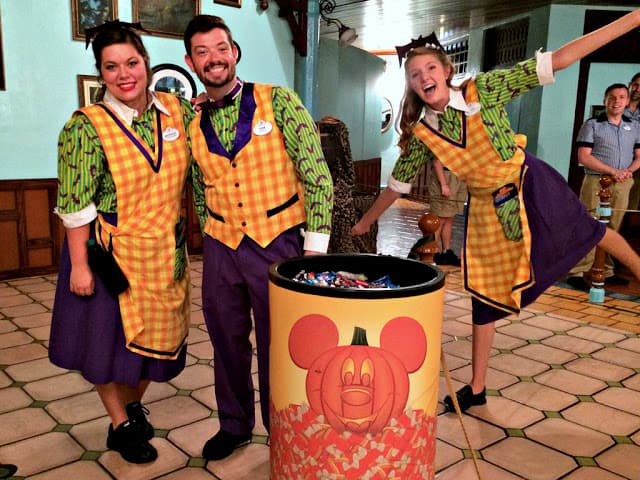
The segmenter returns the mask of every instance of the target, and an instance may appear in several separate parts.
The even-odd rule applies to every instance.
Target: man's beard
[[[222,64],[209,64],[203,68],[202,74],[199,78],[205,87],[209,87],[218,88],[223,87],[233,81],[235,77],[235,68],[227,64],[223,65],[227,68],[227,77],[217,80],[210,80],[207,76],[208,70]]]

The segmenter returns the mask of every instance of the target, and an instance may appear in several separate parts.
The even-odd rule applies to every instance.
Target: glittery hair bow
[[[143,31],[147,33],[151,33],[143,27],[140,22],[132,23],[118,21],[120,19],[114,19],[116,20],[106,22],[97,26],[85,29],[85,48],[87,48],[93,39],[99,34],[105,31],[121,29],[126,29],[134,31]]]
[[[420,47],[426,47],[442,51],[445,51],[436,36],[434,31],[426,37],[419,36],[417,39],[412,39],[410,43],[400,46],[395,46],[399,60],[399,65],[401,66],[403,60],[411,50]]]

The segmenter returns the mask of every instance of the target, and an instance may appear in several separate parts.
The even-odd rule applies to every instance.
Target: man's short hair
[[[212,15],[195,15],[186,27],[184,34],[184,43],[187,55],[191,56],[191,40],[194,35],[198,33],[205,33],[217,28],[224,30],[228,34],[229,43],[233,46],[234,44],[231,32],[229,28],[221,17]]]
[[[611,90],[618,89],[623,89],[628,92],[628,88],[627,85],[620,83],[615,83],[607,87],[605,91],[604,96],[606,98]]]

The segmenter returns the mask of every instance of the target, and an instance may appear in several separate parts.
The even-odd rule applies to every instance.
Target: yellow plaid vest
[[[246,234],[264,248],[268,246],[279,234],[306,221],[303,190],[291,159],[286,152],[283,135],[275,122],[272,104],[270,85],[253,84],[255,111],[251,117],[246,108],[248,90],[243,90],[238,124],[236,130],[236,141],[243,129],[248,132],[247,141],[234,155],[211,151],[201,126],[203,111],[192,121],[190,128],[192,155],[199,165],[204,177],[206,202],[209,213],[204,229],[205,233],[218,240],[230,248],[236,249]],[[212,128],[209,134],[215,135]]]
[[[420,121],[414,130],[415,135],[424,142],[440,161],[466,183],[470,193],[465,243],[463,257],[465,278],[464,283],[465,289],[480,300],[494,307],[510,312],[519,312],[522,290],[532,286],[534,281],[530,263],[531,237],[520,186],[527,171],[524,165],[524,151],[519,148],[513,158],[503,161],[490,140],[479,113],[469,116],[460,111],[462,126],[460,139],[449,138]],[[494,207],[492,192],[509,183],[517,185],[520,204],[519,214],[523,233],[521,240],[515,241],[506,238]],[[478,95],[474,80],[466,85],[465,98],[467,103],[478,102]]]
[[[187,337],[190,307],[189,302],[189,278],[188,269],[180,279],[174,281],[174,268],[176,252],[175,227],[180,217],[182,194],[189,165],[184,125],[179,101],[173,95],[158,93],[158,97],[171,113],[170,117],[156,110],[155,137],[155,152],[105,104],[88,106],[81,110],[90,120],[97,130],[116,187],[117,201],[117,226],[111,225],[99,214],[96,231],[97,236],[106,247],[111,235],[114,255],[129,281],[130,288],[118,296],[127,346],[131,351],[150,357],[165,359],[175,359]]]

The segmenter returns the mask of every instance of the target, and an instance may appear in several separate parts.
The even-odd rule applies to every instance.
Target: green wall
[[[58,134],[63,124],[78,106],[77,74],[96,75],[91,49],[85,50],[84,41],[72,41],[71,0],[0,0],[0,9],[6,90],[0,92],[0,179],[52,178],[57,176],[56,165],[56,147]],[[202,13],[219,15],[225,19],[242,49],[242,59],[238,66],[238,74],[243,79],[289,86],[294,84],[294,52],[289,28],[285,21],[277,17],[278,9],[274,3],[266,12],[262,12],[254,2],[246,0],[240,9],[224,6],[208,1],[200,1]],[[152,64],[171,63],[184,67],[184,47],[181,39],[144,35],[143,40],[149,52]],[[132,0],[116,0],[118,4],[118,17],[124,21],[132,21]]]

